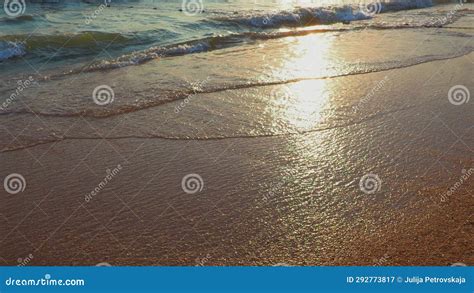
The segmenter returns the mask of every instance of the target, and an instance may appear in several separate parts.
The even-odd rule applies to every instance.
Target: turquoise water
[[[334,3],[324,2],[248,1],[200,1],[194,0],[176,1],[148,1],[113,1],[103,3],[99,1],[88,2],[70,1],[59,3],[42,4],[25,2],[22,14],[10,16],[5,13],[0,18],[0,64],[3,72],[18,72],[30,67],[38,72],[51,69],[84,70],[105,69],[141,63],[155,58],[188,54],[239,45],[257,39],[277,38],[283,31],[287,35],[309,26],[315,26],[331,30],[354,28],[374,18],[373,10],[384,14],[392,11],[433,6],[430,0],[390,3],[377,3],[378,6],[366,6],[341,2]],[[406,26],[406,20],[396,18],[390,21],[374,24],[381,27]],[[409,24],[417,26],[432,24],[433,19],[414,14],[417,22]]]

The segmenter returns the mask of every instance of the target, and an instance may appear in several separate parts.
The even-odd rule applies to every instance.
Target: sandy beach
[[[138,65],[60,75],[32,75],[32,82],[0,112],[0,175],[2,180],[12,174],[20,174],[23,179],[21,190],[0,189],[0,264],[20,265],[28,258],[28,265],[187,265],[353,265],[376,266],[474,265],[474,213],[474,123],[472,94],[474,87],[473,19],[472,4],[465,4],[460,16],[454,21],[441,27],[362,29],[336,24],[328,31],[312,27],[309,32],[254,41],[199,53],[153,59]],[[100,85],[106,85],[114,91],[105,106],[92,102],[92,92]],[[8,81],[0,90],[4,103],[15,89],[17,80]],[[383,17],[397,19],[404,11]],[[29,72],[19,78],[27,81]]]

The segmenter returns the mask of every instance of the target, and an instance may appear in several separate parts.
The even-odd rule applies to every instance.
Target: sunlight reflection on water
[[[327,80],[322,79],[309,82],[292,83],[276,87],[272,92],[273,98],[269,107],[273,109],[274,117],[277,120],[282,120],[297,128],[300,131],[306,131],[312,129],[315,125],[319,123],[322,117],[322,110],[326,108],[328,102],[329,92],[327,88]],[[289,52],[292,52],[286,60],[285,58],[279,68],[274,69],[274,74],[279,77],[283,77],[288,80],[302,73],[296,73],[294,68],[300,68],[308,74],[315,76],[320,75],[329,68],[330,59],[326,57],[329,55],[332,45],[332,39],[327,37],[317,36],[309,38],[298,38],[290,41]]]

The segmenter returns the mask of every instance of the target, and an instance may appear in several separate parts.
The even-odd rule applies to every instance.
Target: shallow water
[[[38,116],[47,119],[61,118],[66,122],[70,118],[80,122],[80,117],[92,118],[95,124],[114,123],[121,120],[123,114],[129,114],[134,123],[133,131],[126,128],[116,130],[116,136],[129,136],[131,131],[135,136],[154,136],[174,138],[213,138],[280,134],[320,130],[353,123],[406,107],[416,107],[424,103],[422,98],[398,101],[387,101],[385,107],[373,106],[369,102],[352,101],[346,98],[343,107],[326,103],[329,96],[345,93],[346,89],[330,89],[326,84],[337,78],[392,70],[438,60],[447,60],[468,55],[474,49],[470,41],[473,32],[468,29],[418,27],[406,29],[397,28],[331,31],[321,31],[317,28],[312,27],[300,34],[282,35],[275,38],[259,39],[220,50],[158,59],[136,65],[66,74],[53,75],[48,77],[34,75],[32,84],[20,89],[21,103],[14,99],[4,107],[0,113],[8,125],[14,125],[23,119],[33,116]],[[18,139],[14,142],[7,140],[1,145],[6,151],[52,140],[61,140],[69,124],[56,123],[54,132],[48,128],[21,130],[23,141]],[[206,112],[204,121],[217,120],[221,128],[198,134],[194,130],[205,126],[189,109],[195,95],[205,93],[212,97],[210,104],[201,105]],[[101,85],[109,85],[113,91],[113,102],[105,106],[95,104],[92,99],[94,88]],[[381,79],[369,84],[348,86],[352,91],[361,90],[357,97],[372,96],[373,89],[388,84],[389,80]],[[6,96],[14,94],[20,85],[12,80],[9,85],[0,90]],[[171,124],[150,132],[149,127],[155,121],[173,121]],[[240,89],[247,91],[246,97],[226,96],[227,91]],[[237,109],[245,117],[237,126],[231,117]],[[244,98],[249,105],[241,109],[233,102]],[[289,110],[300,116],[292,121],[285,117]],[[212,99],[227,101],[225,107],[215,105]],[[462,20],[469,24],[473,16],[466,13]],[[96,136],[94,131],[88,134],[81,130],[81,136]],[[68,136],[78,136],[70,129]],[[399,21],[401,17],[389,16]],[[151,114],[147,114],[146,109],[151,109]],[[15,137],[15,130],[10,130]],[[395,12],[402,15],[406,12]]]
[[[300,28],[315,25],[322,25],[321,29],[351,29],[372,24],[375,28],[412,26],[417,27],[444,24],[454,19],[441,20],[452,7],[439,10],[405,12],[403,18],[377,17],[380,21],[367,24],[356,20],[370,20],[374,16],[361,8],[358,3],[302,2],[297,5],[285,2],[263,1],[212,1],[198,2],[196,7],[180,1],[115,1],[107,5],[100,2],[87,3],[74,1],[59,4],[41,4],[27,3],[24,14],[17,17],[3,16],[0,20],[0,59],[3,73],[18,73],[18,66],[23,67],[23,59],[32,67],[23,69],[43,72],[48,69],[55,69],[60,72],[66,72],[70,70],[81,70],[85,66],[96,68],[107,68],[135,64],[159,57],[187,54],[235,46],[240,46],[250,41],[275,37],[274,34],[286,28]],[[427,0],[411,2],[385,2],[374,9],[383,13],[389,13],[393,11],[433,6],[431,2]],[[324,28],[325,25],[338,24],[351,21],[355,22],[341,26]]]
[[[444,201],[440,199],[473,165],[473,102],[456,106],[449,102],[448,91],[457,84],[473,89],[472,3],[457,9],[455,5],[440,5],[416,10],[390,11],[348,24],[336,23],[295,27],[294,16],[273,7],[262,8],[263,13],[235,11],[235,4],[210,3],[203,14],[191,19],[180,14],[176,3],[161,4],[170,11],[150,9],[151,3],[113,4],[109,11],[123,10],[132,21],[105,24],[119,14],[97,17],[96,30],[91,36],[89,27],[77,25],[89,14],[83,12],[84,3],[44,11],[47,19],[60,23],[57,33],[51,24],[38,29],[54,37],[45,42],[39,32],[30,39],[33,50],[2,62],[0,129],[1,178],[15,171],[26,178],[26,191],[13,196],[0,189],[1,262],[16,266],[18,258],[34,254],[33,264],[92,265],[105,261],[115,265],[222,265],[270,265],[280,263],[292,265],[448,265],[459,262],[474,264],[472,245],[472,180],[465,183]],[[197,194],[185,194],[181,184],[183,176],[195,172],[203,178],[203,189]],[[365,194],[359,186],[362,176],[376,173],[380,181],[375,194]],[[119,163],[124,169],[92,199],[84,200]],[[94,89],[107,84],[112,91],[107,105],[98,105],[93,98]],[[74,35],[54,58],[49,52],[70,33]],[[9,35],[28,33],[13,29],[14,25],[3,23],[10,30]],[[18,28],[37,22],[35,18],[15,24]],[[193,39],[195,46],[206,50],[186,51]],[[102,39],[96,47],[90,46],[92,37]],[[153,13],[162,13],[170,17],[154,18]],[[102,43],[110,45],[111,50],[102,51]],[[137,7],[136,15],[128,7]],[[453,10],[455,16],[444,19]]]

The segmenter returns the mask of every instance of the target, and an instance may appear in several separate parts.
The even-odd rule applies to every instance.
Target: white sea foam
[[[287,10],[268,12],[247,12],[235,13],[228,15],[212,17],[213,20],[257,28],[299,27],[304,26],[342,22],[346,22],[369,19],[375,15],[365,13],[360,6],[356,6],[344,5],[345,6],[325,7],[313,7],[297,8],[293,10]],[[380,3],[379,13],[409,9],[428,7],[432,5],[431,0],[421,0],[412,2],[402,2]]]

